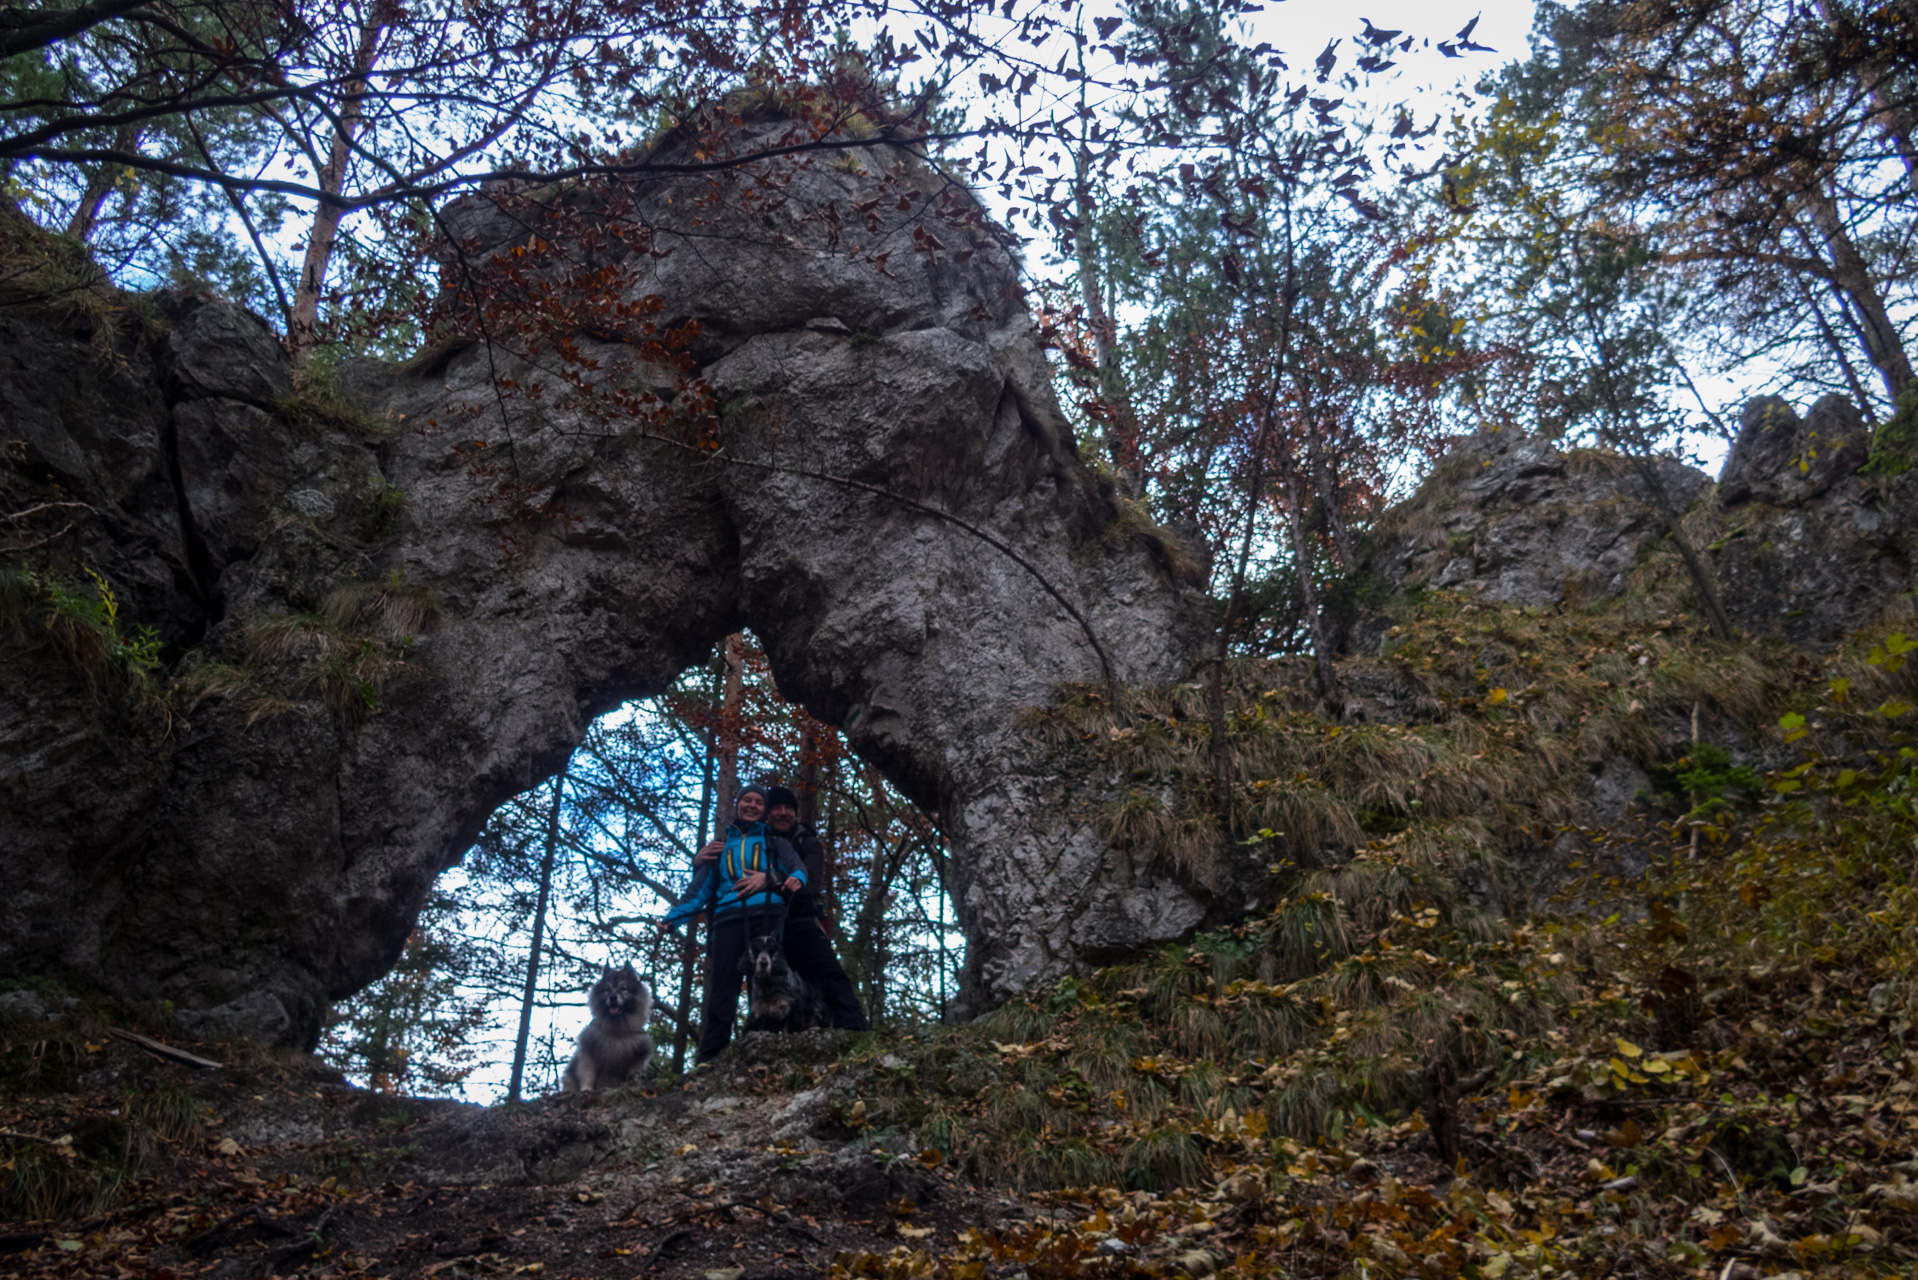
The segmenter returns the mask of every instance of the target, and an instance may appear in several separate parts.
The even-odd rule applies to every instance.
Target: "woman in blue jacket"
[[[685,896],[670,909],[658,928],[662,936],[677,924],[703,912],[709,914],[707,980],[697,1062],[704,1063],[719,1054],[729,1042],[744,976],[739,965],[751,936],[782,933],[788,895],[800,891],[806,884],[805,862],[789,840],[771,830],[765,822],[767,790],[753,784],[741,790],[735,806],[735,815],[723,838],[706,846],[719,855],[714,863],[701,863]]]

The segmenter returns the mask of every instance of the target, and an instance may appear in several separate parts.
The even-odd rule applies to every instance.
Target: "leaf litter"
[[[593,1102],[621,1136],[567,1176],[471,1184],[415,1177],[437,1113],[291,1140],[248,1140],[247,1115],[318,1096],[334,1117],[358,1107],[354,1090],[313,1081],[308,1067],[225,1046],[220,1087],[87,1035],[84,1016],[57,1027],[4,1027],[8,1264],[24,1276],[486,1274],[1010,1280],[1057,1276],[1760,1276],[1909,1274],[1918,1260],[1917,898],[1911,640],[1884,627],[1824,656],[1762,642],[1721,648],[1685,620],[1621,607],[1542,616],[1433,594],[1405,605],[1379,658],[1352,663],[1352,686],[1408,709],[1400,723],[1330,724],[1293,700],[1297,673],[1282,663],[1241,670],[1231,731],[1240,780],[1226,813],[1208,798],[1209,732],[1194,690],[1135,692],[1117,709],[1093,691],[1032,726],[1048,750],[1097,753],[1136,794],[1090,817],[1120,840],[1194,867],[1255,863],[1268,878],[1260,912],[1237,925],[1057,984],[969,1026],[840,1044],[810,1067],[784,1062],[780,1045],[667,1093]],[[1599,762],[1630,758],[1658,787],[1606,825],[1580,824],[1579,794]],[[812,1207],[791,1195],[830,1160],[880,1190]],[[535,1104],[538,1123],[582,1117],[562,1104]],[[775,1139],[766,1117],[791,1109],[795,1128]]]

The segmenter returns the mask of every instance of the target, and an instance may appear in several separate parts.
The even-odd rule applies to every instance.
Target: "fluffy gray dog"
[[[578,1038],[577,1049],[563,1077],[563,1092],[588,1092],[625,1083],[628,1079],[643,1073],[653,1053],[653,1042],[647,1030],[653,1003],[652,993],[628,963],[617,970],[606,968],[588,996],[593,1017]]]

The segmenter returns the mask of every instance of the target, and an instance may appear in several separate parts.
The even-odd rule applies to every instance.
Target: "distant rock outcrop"
[[[1723,601],[1736,623],[1752,631],[1780,635],[1801,643],[1822,646],[1892,610],[1908,614],[1918,556],[1918,472],[1892,476],[1860,472],[1868,456],[1869,434],[1854,405],[1834,394],[1818,401],[1803,420],[1779,397],[1762,397],[1745,406],[1737,439],[1725,463],[1717,496],[1724,528],[1711,548]]]
[[[642,282],[670,323],[698,322],[694,356],[730,455],[811,472],[734,466],[642,436],[561,394],[501,399],[496,374],[526,388],[551,372],[498,346],[452,344],[414,366],[353,365],[332,388],[297,382],[264,324],[217,299],[169,295],[143,336],[108,310],[23,300],[0,316],[1,499],[12,523],[0,733],[0,976],[47,975],[178,1005],[198,1025],[312,1043],[326,1004],[379,976],[397,955],[428,886],[466,848],[495,804],[555,771],[597,713],[659,690],[741,625],[763,638],[782,691],[845,730],[951,836],[957,912],[971,942],[970,996],[988,1002],[1070,969],[1078,955],[1177,937],[1204,914],[1193,893],[1159,869],[1131,865],[1062,803],[1069,782],[1036,768],[1020,717],[1103,671],[1076,608],[1124,681],[1183,679],[1206,611],[1170,556],[1077,458],[1009,258],[970,206],[920,199],[851,254],[837,215],[938,182],[904,151],[876,148],[636,186],[626,216],[650,229]],[[470,263],[526,241],[525,215],[480,198],[451,211]],[[639,388],[659,384],[619,333],[574,332],[575,354]],[[175,694],[138,706],[141,625],[151,626]],[[118,615],[103,620],[92,572],[110,585]]]
[[[1856,408],[1839,396],[1824,397],[1802,420],[1783,399],[1767,396],[1748,403],[1715,492],[1704,473],[1667,458],[1652,463],[1673,509],[1688,515],[1687,529],[1714,566],[1722,602],[1736,626],[1820,646],[1887,613],[1908,613],[1918,555],[1918,470],[1893,477],[1863,472],[1871,437]],[[1363,567],[1387,594],[1426,586],[1470,592],[1501,603],[1544,607],[1616,595],[1626,590],[1632,569],[1665,538],[1664,523],[1640,469],[1622,457],[1596,450],[1562,450],[1548,440],[1507,432],[1475,436],[1442,460],[1413,496],[1379,520]],[[1378,626],[1361,623],[1350,634],[1357,649],[1376,644]]]
[[[1467,591],[1501,603],[1538,606],[1618,594],[1643,551],[1663,534],[1657,506],[1642,474],[1625,459],[1593,450],[1562,450],[1547,440],[1506,430],[1474,436],[1442,460],[1413,496],[1381,517],[1365,567],[1390,594],[1421,586]],[[1702,472],[1667,458],[1653,464],[1668,500],[1678,511],[1687,508],[1711,482]]]

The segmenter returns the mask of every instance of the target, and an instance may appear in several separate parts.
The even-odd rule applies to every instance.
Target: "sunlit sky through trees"
[[[683,987],[681,933],[660,941],[653,926],[689,880],[691,851],[699,845],[705,752],[686,702],[641,698],[602,715],[569,761],[528,1040],[523,1096],[553,1091],[587,1013],[584,991],[602,966],[631,962],[664,1002],[700,1004],[698,960]],[[937,833],[913,831],[913,809],[855,760],[842,756],[821,770],[817,827],[832,837],[829,866],[837,946],[869,1010],[879,1001],[894,1024],[937,1020],[956,990],[965,944],[923,840]],[[501,805],[462,864],[440,878],[438,903],[422,917],[422,926],[461,977],[458,1007],[483,1010],[483,1025],[456,1052],[471,1074],[449,1091],[418,1070],[400,1082],[406,1093],[448,1092],[486,1103],[506,1096],[516,1039],[540,858],[550,829],[552,779]],[[761,659],[748,663],[746,714],[752,723],[741,748],[740,781],[794,783],[793,735]],[[884,896],[871,898],[876,852],[892,857]],[[707,692],[708,673],[698,669],[683,679],[681,691]],[[671,1027],[659,1021],[661,1059],[672,1061]],[[330,1051],[352,1066],[355,1055],[339,1052],[350,1026],[332,1036]],[[405,960],[397,984],[390,977],[372,990],[405,986]],[[363,1017],[367,996],[341,1006]]]

